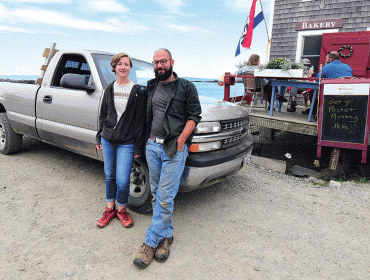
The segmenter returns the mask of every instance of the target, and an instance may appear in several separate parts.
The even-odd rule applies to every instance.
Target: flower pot
[[[288,70],[276,69],[266,69],[260,70],[256,69],[254,72],[254,76],[261,77],[283,77],[302,78],[303,76],[303,69],[292,69]]]

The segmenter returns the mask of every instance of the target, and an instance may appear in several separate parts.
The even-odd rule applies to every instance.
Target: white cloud
[[[71,3],[71,0],[0,0],[0,2],[9,2],[16,3],[14,2],[31,3],[55,3],[66,4]]]
[[[99,31],[119,33],[130,34],[134,34],[140,31],[145,30],[149,30],[150,28],[140,24],[127,21],[123,22],[118,19],[110,19],[106,22],[102,22],[92,21],[76,18],[64,13],[49,11],[50,10],[32,9],[17,9],[15,10],[11,10],[5,11],[9,21],[15,21],[18,23],[23,22],[28,24],[31,23],[40,23],[49,25],[53,25],[71,28],[76,29],[91,30],[95,30]],[[3,10],[0,9],[0,15],[1,13],[5,14]]]
[[[129,11],[129,9],[125,6],[119,3],[118,3],[114,0],[105,0],[101,1],[87,1],[85,2],[87,7],[91,8],[93,12],[110,12],[114,13],[115,12],[119,13],[123,12],[125,13]]]
[[[165,25],[164,27],[173,29],[179,32],[184,33],[194,32],[196,31],[206,33],[216,33],[216,32],[200,28],[195,26],[190,26],[180,25],[168,24],[170,25]]]
[[[66,14],[49,11],[45,10],[29,9],[18,9],[11,13],[21,21],[43,23],[62,26],[69,27],[73,27],[79,29],[87,29],[104,30],[105,26],[97,22],[88,21],[86,20],[76,19]]]
[[[51,31],[43,29],[41,30],[28,29],[15,27],[6,25],[1,25],[0,23],[0,32],[5,33],[17,33],[36,34],[52,34],[67,35],[69,34],[53,30]]]
[[[169,11],[169,12],[174,13],[179,13],[179,10],[182,6],[187,5],[181,0],[157,0],[158,3]]]
[[[245,12],[245,11],[249,11],[251,7],[252,3],[253,0],[235,0],[231,5],[232,7],[237,9],[237,10]],[[265,6],[265,3],[270,3],[274,0],[261,0],[262,1],[262,5]],[[226,5],[229,5],[229,1],[225,1]],[[259,0],[258,0],[257,4],[260,5],[260,0]]]
[[[138,32],[142,31],[146,31],[151,29],[150,27],[140,24],[131,20],[126,19],[123,21],[117,18],[110,18],[106,21],[106,25],[112,30],[105,30],[108,31],[126,34],[138,34]]]
[[[0,3],[0,22],[4,22],[4,21],[8,22],[12,21],[12,20],[11,16],[10,16],[8,11],[3,4]]]
[[[232,6],[239,9],[247,9],[249,10],[252,4],[252,0],[238,0],[234,1],[231,5]]]
[[[37,34],[40,32],[37,32],[34,30],[19,28],[5,25],[1,25],[0,23],[0,31],[7,32],[16,32],[32,34]]]

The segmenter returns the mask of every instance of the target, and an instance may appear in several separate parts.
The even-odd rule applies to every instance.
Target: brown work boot
[[[153,258],[155,252],[155,248],[153,248],[144,243],[143,244],[140,249],[138,254],[133,261],[134,265],[141,269],[146,268],[149,264]]]
[[[103,211],[103,215],[99,220],[97,224],[98,229],[99,228],[102,228],[108,225],[111,219],[112,219],[116,216],[117,212],[115,209],[116,208],[111,209],[107,207],[106,206],[104,213]]]
[[[128,228],[132,227],[133,225],[133,221],[129,213],[128,213],[126,208],[125,208],[120,211],[117,212],[117,216],[122,223],[123,227]]]
[[[156,250],[154,258],[157,261],[162,263],[164,262],[168,259],[170,252],[170,246],[173,242],[174,239],[173,236],[172,237],[163,239],[159,244]]]

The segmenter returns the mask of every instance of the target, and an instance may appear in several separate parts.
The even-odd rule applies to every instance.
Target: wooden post
[[[321,81],[322,69],[323,65],[321,63],[319,67],[320,68],[319,71],[319,87],[317,91],[316,98],[317,96],[317,104],[316,113],[315,111],[317,118],[317,120],[319,120],[319,116],[320,100],[320,93]],[[317,124],[317,132],[319,135],[319,130],[318,132],[319,127]],[[311,102],[315,102],[315,100],[311,100]],[[320,149],[320,153],[321,155],[321,151]]]
[[[230,101],[230,80],[229,78],[230,72],[226,72],[224,78],[225,85],[224,86],[224,100],[226,101]]]
[[[338,166],[339,159],[340,153],[340,148],[334,148],[331,153],[331,155],[329,167],[332,170],[336,170]]]
[[[41,66],[41,72],[40,77],[36,80],[36,84],[41,85],[45,72],[53,56],[55,51],[55,47],[56,43],[52,43],[51,48],[49,49],[45,49],[43,55],[43,57],[46,57],[44,65]]]

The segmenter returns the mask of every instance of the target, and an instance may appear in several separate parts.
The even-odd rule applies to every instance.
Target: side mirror
[[[64,74],[62,77],[60,84],[61,87],[75,89],[85,90],[89,93],[95,91],[95,86],[92,84],[87,85],[86,81],[86,77],[84,75],[74,74]]]

